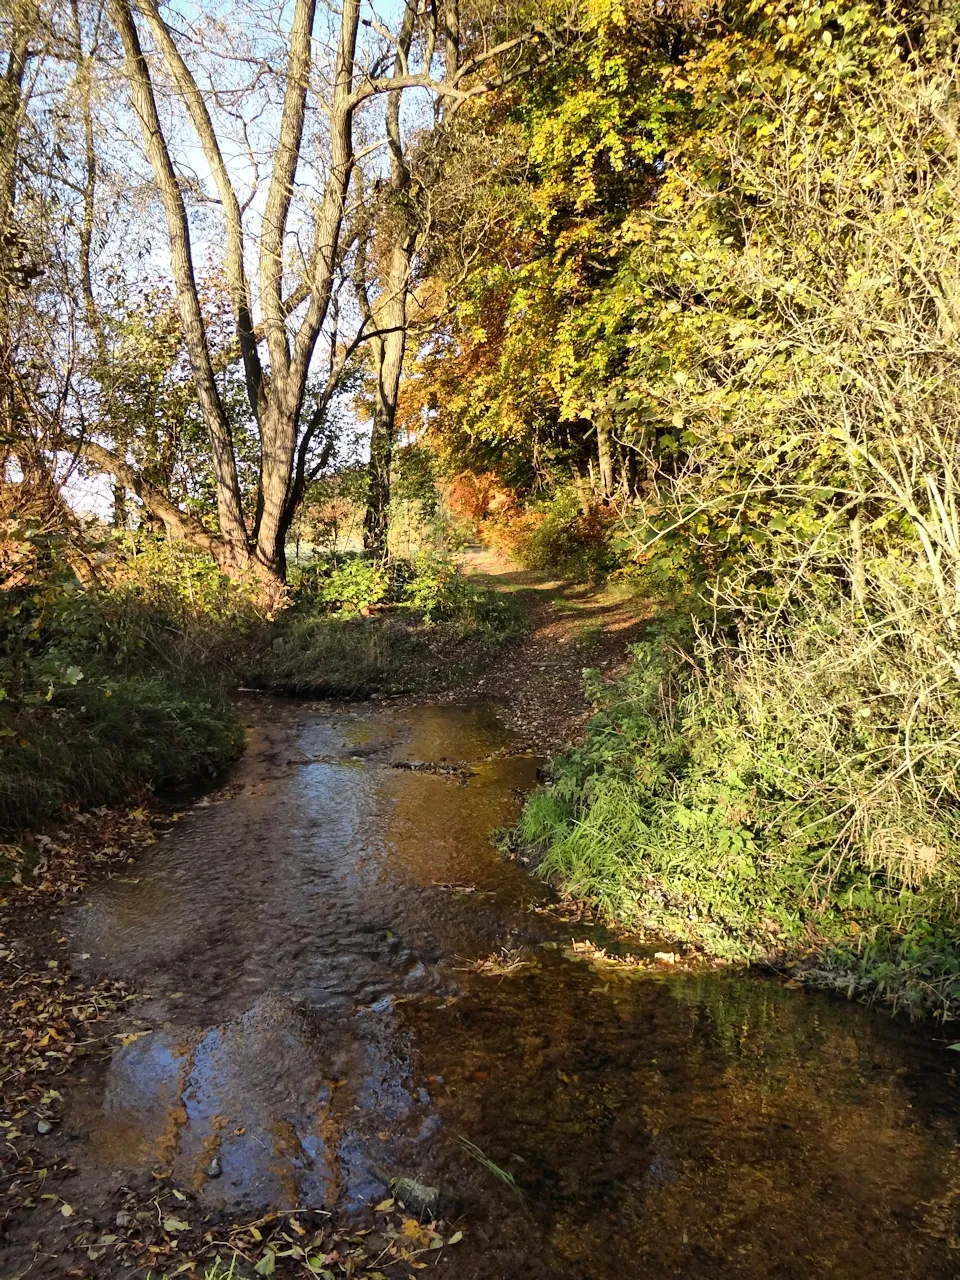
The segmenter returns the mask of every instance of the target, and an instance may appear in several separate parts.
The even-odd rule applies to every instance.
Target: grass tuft
[[[474,1143],[462,1135],[458,1135],[458,1140],[465,1151],[503,1185],[516,1198],[522,1209],[527,1215],[531,1216],[524,1193],[518,1185],[512,1173],[499,1166],[493,1161]]]

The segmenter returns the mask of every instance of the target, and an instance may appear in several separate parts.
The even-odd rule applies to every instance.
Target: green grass
[[[522,629],[526,612],[515,602],[493,591],[464,585],[453,602],[429,618],[422,610],[401,604],[369,615],[319,613],[313,605],[295,606],[276,621],[268,650],[256,661],[247,678],[260,687],[300,695],[358,698],[377,693],[417,693],[452,687],[465,680]]]
[[[856,633],[837,615],[832,635],[809,619],[785,640],[741,635],[736,647],[708,637],[662,635],[636,646],[631,668],[619,682],[595,690],[599,707],[580,746],[554,761],[554,783],[531,797],[516,834],[538,857],[539,873],[571,897],[590,900],[615,921],[690,943],[733,962],[790,961],[810,980],[919,1012],[960,1010],[960,821],[950,788],[960,707],[944,698],[919,710],[905,675],[883,668],[875,644],[858,652]],[[903,770],[905,725],[913,732],[912,774]],[[883,713],[857,714],[859,707],[877,707],[876,687],[886,689]],[[889,657],[902,666],[908,661],[901,648]]]
[[[231,1259],[229,1267],[225,1266],[219,1258],[209,1267],[204,1271],[204,1280],[237,1280],[236,1263],[236,1258]]]
[[[0,702],[0,832],[13,833],[56,817],[66,804],[90,805],[123,801],[148,786],[163,786],[210,775],[240,752],[244,735],[239,721],[217,687],[186,683],[167,673],[115,676],[88,672],[80,684],[57,690],[49,702],[41,700],[18,707]]]

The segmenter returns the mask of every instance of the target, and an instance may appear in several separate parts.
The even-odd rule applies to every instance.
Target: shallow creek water
[[[534,784],[536,761],[511,752],[510,738],[491,706],[405,708],[292,703],[252,697],[243,702],[251,745],[228,787],[197,804],[121,878],[94,887],[69,922],[81,973],[124,978],[145,994],[139,1009],[154,1030],[120,1049],[72,1098],[66,1120],[88,1178],[106,1185],[163,1166],[211,1203],[237,1211],[338,1204],[358,1210],[385,1194],[371,1167],[438,1185],[466,1240],[445,1273],[462,1278],[601,1280],[640,1277],[945,1277],[960,1274],[960,1109],[951,1054],[927,1032],[830,997],[791,990],[775,980],[724,973],[612,974],[569,955],[570,940],[598,933],[537,911],[544,888],[490,845],[489,832],[516,817],[519,794]],[[478,971],[470,965],[507,947],[534,963],[503,976]],[[514,1176],[524,1204],[465,1151],[461,1135]],[[223,1174],[212,1180],[203,1172],[216,1154]]]

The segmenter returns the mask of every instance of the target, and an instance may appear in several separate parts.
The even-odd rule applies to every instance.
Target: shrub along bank
[[[181,546],[152,539],[115,538],[79,548],[34,520],[9,520],[2,529],[3,610],[0,625],[0,828],[7,835],[55,818],[66,805],[90,805],[133,799],[149,786],[170,785],[209,775],[238,754],[242,746],[242,728],[224,693],[242,649],[252,642],[260,623],[249,602],[224,582],[214,567]]]
[[[249,678],[261,687],[297,694],[356,697],[377,693],[425,692],[457,685],[521,628],[524,616],[513,600],[471,582],[460,573],[455,555],[425,550],[412,560],[395,559],[387,566],[356,556],[322,557],[295,575],[291,608],[281,615]]]
[[[573,896],[592,900],[618,922],[659,932],[734,961],[789,963],[806,979],[917,1011],[960,1009],[960,917],[958,913],[960,832],[953,796],[960,709],[955,683],[928,679],[925,698],[917,697],[919,660],[897,636],[878,635],[852,612],[835,608],[800,619],[788,636],[742,625],[724,639],[676,618],[652,628],[619,681],[594,687],[597,709],[580,746],[555,761],[553,785],[532,797],[523,815],[519,835],[539,853],[539,873]]]

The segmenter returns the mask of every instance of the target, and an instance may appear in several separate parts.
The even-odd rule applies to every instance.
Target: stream
[[[603,969],[570,948],[573,939],[616,947],[603,932],[542,910],[548,891],[490,844],[490,831],[515,819],[521,795],[535,784],[537,760],[516,753],[494,707],[331,705],[246,696],[249,750],[221,791],[198,802],[122,876],[90,888],[67,922],[75,968],[84,978],[120,977],[144,995],[136,1009],[152,1030],[120,1048],[69,1096],[64,1126],[91,1191],[159,1167],[229,1212],[334,1204],[359,1212],[386,1194],[376,1171],[409,1176],[441,1188],[444,1216],[464,1229],[465,1241],[444,1272],[461,1280],[631,1280],[635,1277],[951,1277],[960,1274],[960,1116],[954,1058],[936,1034],[832,996],[789,989],[780,980],[719,970],[697,973]],[[514,1179],[516,1191],[470,1153],[462,1138]]]

